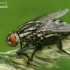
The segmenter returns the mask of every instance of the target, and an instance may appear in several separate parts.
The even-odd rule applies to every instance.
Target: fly
[[[32,60],[34,55],[36,51],[42,49],[43,47],[44,46],[50,44],[57,43],[59,50],[60,50],[67,54],[70,54],[64,50],[63,51],[62,45],[61,37],[62,39],[61,35],[66,36],[70,34],[70,24],[69,24],[66,22],[64,22],[60,20],[54,20],[57,18],[61,17],[67,13],[68,11],[69,13],[69,9],[62,9],[64,10],[60,10],[47,14],[46,14],[35,19],[31,21],[25,22],[25,24],[23,24],[16,29],[17,30],[13,32],[13,31],[9,33],[7,37],[6,42],[9,46],[15,47],[16,46],[20,43],[20,45],[21,49],[16,52],[18,55],[23,55],[27,57],[28,59],[28,63],[29,65],[29,61]],[[33,53],[32,53],[31,57],[30,57],[24,52],[30,48],[29,45],[35,46],[34,49]]]

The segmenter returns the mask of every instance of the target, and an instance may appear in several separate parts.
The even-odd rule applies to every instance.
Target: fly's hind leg
[[[57,46],[59,49],[60,50],[69,55],[70,55],[69,53],[64,50],[62,46],[62,42],[59,36],[54,36],[54,39],[58,41],[55,42],[57,42]]]

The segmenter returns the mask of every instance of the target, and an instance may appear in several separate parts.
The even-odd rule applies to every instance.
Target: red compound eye
[[[16,39],[14,34],[12,32],[9,37],[9,39],[12,44],[16,44]]]

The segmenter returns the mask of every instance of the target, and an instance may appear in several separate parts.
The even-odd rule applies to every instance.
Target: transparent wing
[[[41,37],[42,36],[50,34],[58,33],[62,33],[65,34],[70,32],[70,24],[69,24],[65,22],[61,23],[63,22],[58,23],[52,22],[48,23],[47,21],[47,24],[45,23],[39,26],[39,27],[36,32],[37,34],[37,36]],[[51,24],[52,24],[52,25],[51,26]]]
[[[35,19],[37,21],[46,21],[50,19],[55,19],[61,17],[67,13],[68,11],[69,13],[69,9],[65,8],[67,9],[60,10],[47,14],[44,15]]]
[[[62,25],[58,26],[59,27],[53,28],[50,30],[53,32],[61,32],[65,33],[68,32],[66,33],[70,32],[70,24],[63,22]]]
[[[60,23],[52,22],[46,22],[42,24],[41,24],[37,30],[38,31],[43,34],[43,33],[52,32],[70,32],[70,24],[65,22],[58,22]]]

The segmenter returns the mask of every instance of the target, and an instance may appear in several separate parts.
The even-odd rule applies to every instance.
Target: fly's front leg
[[[22,48],[22,43],[21,44],[20,43],[21,49],[16,52],[18,55],[23,55],[28,58],[27,66],[28,64],[29,66],[29,59],[30,59],[28,55],[25,53],[24,52],[29,48],[29,44],[25,44],[24,48],[23,46]]]
[[[22,42],[20,42],[20,46],[21,50],[23,47],[22,46]]]

